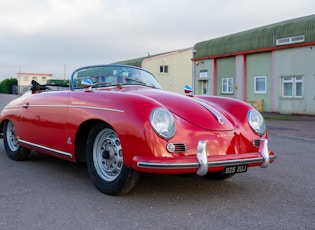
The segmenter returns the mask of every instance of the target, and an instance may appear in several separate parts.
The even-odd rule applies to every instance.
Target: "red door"
[[[25,100],[21,114],[21,122],[23,122],[22,129],[20,132],[20,141],[53,152],[56,150],[63,152],[67,143],[67,139],[65,136],[65,131],[67,111],[69,95],[69,91],[51,91],[49,92],[42,92],[33,94]]]

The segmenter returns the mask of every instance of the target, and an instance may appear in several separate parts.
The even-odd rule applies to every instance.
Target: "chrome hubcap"
[[[9,147],[12,151],[16,151],[19,147],[16,135],[16,131],[14,126],[12,122],[10,120],[7,125],[6,138],[7,136],[7,143]]]
[[[93,147],[93,160],[95,168],[99,176],[104,180],[110,182],[116,179],[120,175],[123,165],[122,149],[121,146],[120,141],[117,135],[113,130],[109,129],[104,129],[99,132],[95,139]]]

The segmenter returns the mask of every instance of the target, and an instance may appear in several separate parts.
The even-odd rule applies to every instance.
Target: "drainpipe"
[[[195,85],[195,62],[196,61],[192,60],[192,86],[193,92],[196,92]],[[195,55],[197,52],[195,48],[195,44],[192,49],[192,59],[196,58],[195,57]]]

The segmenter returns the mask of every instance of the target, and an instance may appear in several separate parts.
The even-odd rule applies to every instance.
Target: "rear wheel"
[[[3,132],[4,146],[7,154],[10,159],[18,161],[28,159],[30,154],[30,150],[26,148],[22,147],[18,144],[18,139],[17,139],[15,127],[12,121],[8,120],[10,121],[5,121],[4,126]]]
[[[123,161],[122,147],[118,136],[114,130],[108,127],[103,123],[97,123],[91,130],[88,137],[87,148],[87,166],[89,174],[93,182],[98,189],[102,192],[109,195],[120,195],[124,194],[128,192],[135,186],[137,181],[139,177],[139,173],[130,168],[124,166]]]

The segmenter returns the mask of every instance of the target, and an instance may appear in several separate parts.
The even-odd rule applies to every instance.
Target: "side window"
[[[266,76],[255,76],[254,79],[254,93],[257,94],[266,94],[266,78],[267,80]]]
[[[301,76],[284,76],[280,79],[282,79],[282,96],[285,97],[293,97],[291,98],[298,97],[303,97],[303,77]]]
[[[303,97],[303,80],[302,76],[297,76],[299,77],[295,77],[295,96],[298,97]]]
[[[164,65],[160,66],[160,73],[168,73],[168,66],[167,65]]]
[[[222,93],[225,94],[230,94],[234,92],[233,90],[234,86],[234,79],[232,78],[222,78]]]

